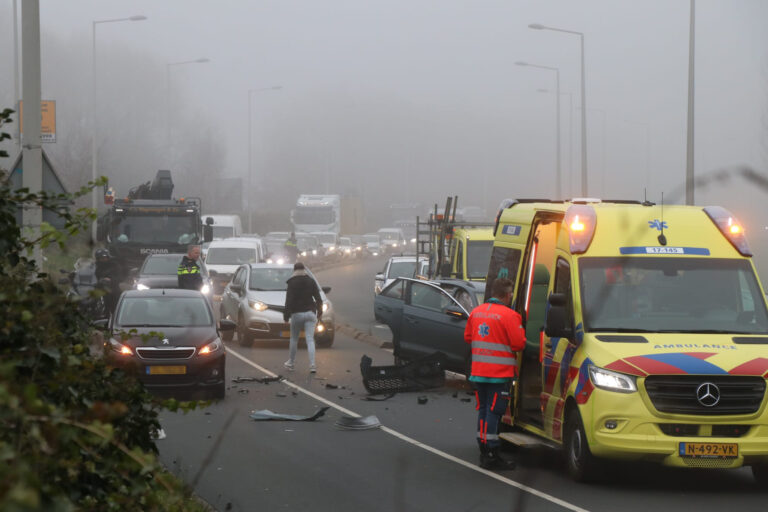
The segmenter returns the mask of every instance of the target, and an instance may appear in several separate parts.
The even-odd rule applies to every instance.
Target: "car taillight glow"
[[[588,205],[576,204],[569,207],[566,212],[564,222],[569,234],[569,242],[571,253],[576,254],[580,254],[586,252],[591,242],[595,232],[596,224],[596,213],[593,207]]]
[[[752,256],[753,254],[745,237],[743,225],[726,209],[718,206],[710,206],[703,209],[725,237],[743,256]]]

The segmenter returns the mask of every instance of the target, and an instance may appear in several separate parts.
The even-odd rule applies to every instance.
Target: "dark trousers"
[[[474,382],[476,389],[478,420],[477,439],[482,449],[484,447],[490,450],[498,448],[501,443],[498,436],[500,420],[506,411],[509,401],[510,383],[486,383]]]

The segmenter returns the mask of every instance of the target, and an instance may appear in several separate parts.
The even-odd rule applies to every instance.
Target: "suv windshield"
[[[470,241],[467,245],[467,261],[466,266],[469,279],[486,278],[493,247],[493,241]]]
[[[258,262],[256,251],[254,248],[242,247],[214,247],[209,249],[206,258],[206,262],[210,265],[214,264],[227,265],[238,265],[248,263],[253,263]]]
[[[390,264],[389,270],[387,278],[393,279],[399,277],[413,277],[416,266],[416,261],[397,261]]]
[[[638,258],[582,258],[579,262],[580,285],[584,315],[585,330],[595,332],[687,332],[745,334],[768,334],[768,312],[749,261],[728,259],[660,258]]]
[[[290,268],[253,268],[251,272],[249,287],[251,290],[266,291],[283,291],[287,289],[287,281],[291,276],[294,271]]]
[[[182,327],[207,326],[214,324],[205,299],[201,297],[167,297],[127,297],[122,300],[117,315],[117,324],[121,327]]]
[[[179,264],[183,256],[184,255],[164,256],[156,256],[150,255],[145,261],[139,274],[146,275],[162,275],[177,274]]]

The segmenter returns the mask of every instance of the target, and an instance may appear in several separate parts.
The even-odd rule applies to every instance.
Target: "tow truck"
[[[461,219],[457,208],[458,196],[447,198],[444,210],[440,213],[436,204],[424,223],[419,216],[416,221],[417,247],[418,255],[427,257],[429,261],[428,277],[432,279],[443,278],[454,278],[466,281],[475,281],[484,282],[494,240],[493,229],[494,224],[490,222],[466,222]]]
[[[105,194],[105,204],[111,204],[111,208],[100,220],[97,232],[97,239],[103,242],[114,259],[125,269],[138,269],[148,254],[186,253],[188,245],[212,240],[212,228],[208,224],[204,227],[201,218],[201,199],[196,197],[172,198],[174,185],[169,170],[158,170],[154,180],[140,185],[131,189],[125,198],[115,200],[112,192]]]

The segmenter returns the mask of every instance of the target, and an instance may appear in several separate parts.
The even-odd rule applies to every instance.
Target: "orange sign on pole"
[[[42,117],[41,122],[41,141],[45,143],[56,143],[56,102],[53,100],[43,100],[41,103],[41,113]],[[19,101],[19,113],[20,133],[23,133],[23,101]]]

